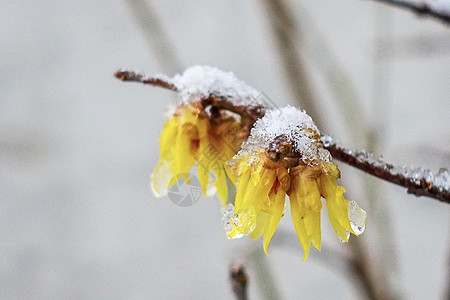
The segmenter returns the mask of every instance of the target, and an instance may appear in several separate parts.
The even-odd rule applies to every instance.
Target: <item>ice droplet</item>
[[[360,208],[358,204],[354,201],[350,201],[348,205],[348,213],[352,230],[358,235],[362,234],[364,232],[365,228],[366,212]]]
[[[234,214],[234,205],[230,203],[229,202],[227,206],[222,208],[221,210],[222,214],[222,224],[224,227],[227,234],[231,233],[232,231],[233,222]]]
[[[234,224],[238,232],[243,233],[243,235],[247,235],[251,233],[255,228],[256,224],[256,216],[252,210],[250,209],[246,209],[245,212],[239,213],[240,214],[236,213],[235,214]]]
[[[249,234],[254,230],[256,223],[255,215],[249,211],[247,211],[244,213],[236,213],[235,211],[234,204],[228,203],[229,204],[221,209],[222,215],[222,224],[224,227],[228,237],[231,239],[237,239]],[[234,235],[230,236],[234,228],[238,231]]]
[[[346,231],[347,241],[343,240],[340,238],[339,239],[341,243],[345,243],[349,240],[350,236],[350,232],[348,230]]]
[[[332,136],[328,135],[323,135],[321,138],[322,144],[323,142],[324,147],[328,147],[332,145],[333,141],[333,140]]]

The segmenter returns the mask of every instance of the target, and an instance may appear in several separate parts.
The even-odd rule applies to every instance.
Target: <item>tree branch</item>
[[[409,167],[397,167],[391,164],[384,162],[381,157],[375,159],[372,153],[368,153],[363,150],[357,151],[348,150],[334,142],[330,136],[323,136],[322,139],[324,146],[331,154],[333,158],[359,169],[371,175],[390,182],[407,188],[407,193],[414,194],[417,196],[425,196],[437,199],[445,203],[450,203],[450,191],[444,187],[444,182],[440,183],[440,175],[434,175],[428,170]]]
[[[174,91],[178,91],[178,88],[171,81],[171,79],[166,76],[161,75],[151,76],[147,76],[147,75],[123,69],[115,72],[114,76],[119,79],[126,82],[137,82],[150,85],[157,86]]]
[[[418,1],[394,0],[372,0],[374,1],[386,4],[392,6],[408,10],[420,16],[428,16],[438,20],[448,26],[450,26],[450,12],[442,8],[437,7],[437,5],[432,5],[425,1],[416,2]]]
[[[364,151],[351,151],[339,145],[333,140],[331,136],[326,135],[321,138],[324,146],[331,154],[334,158],[361,170],[371,175],[390,182],[407,188],[407,193],[434,198],[442,202],[450,204],[450,193],[446,179],[449,175],[447,170],[442,174],[433,175],[429,170],[417,169],[406,167],[398,167],[384,162],[381,157],[375,159],[372,153],[368,153]],[[263,116],[265,112],[265,107],[234,106],[226,96],[213,93],[201,100],[203,107],[210,105],[233,112],[241,116],[246,132],[250,133],[250,129],[255,121]],[[115,77],[123,81],[138,82],[160,87],[174,91],[180,92],[179,88],[173,83],[171,79],[163,75],[155,76],[147,76],[143,74],[125,70],[120,70],[115,73]]]
[[[248,299],[247,290],[248,280],[248,276],[243,265],[238,263],[234,263],[230,266],[229,271],[229,275],[233,291],[237,300],[246,300]]]

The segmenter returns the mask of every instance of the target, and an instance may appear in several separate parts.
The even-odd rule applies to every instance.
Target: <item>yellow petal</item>
[[[319,251],[321,248],[321,233],[320,214],[322,206],[319,190],[315,179],[308,177],[304,178],[301,173],[297,176],[292,176],[291,181],[290,200],[292,217],[296,231],[305,253],[304,260],[307,258],[311,242]],[[306,173],[312,170],[305,169]]]
[[[235,201],[235,212],[237,213],[239,221],[242,225],[239,231],[243,234],[248,234],[255,228],[256,217],[261,211],[263,204],[269,202],[268,195],[275,179],[275,171],[262,168],[258,168],[257,173],[250,167],[246,167],[246,170],[242,174],[238,186]]]
[[[309,253],[310,245],[310,241],[303,218],[304,218],[299,202],[295,194],[291,194],[290,199],[291,213],[295,229],[299,240],[302,246],[304,252],[304,256],[303,261],[307,259]]]
[[[224,169],[226,173],[227,177],[233,185],[234,186],[236,187],[238,178],[234,175],[230,166],[225,162],[224,165]]]
[[[348,201],[344,198],[343,194],[346,190],[338,185],[334,176],[326,174],[322,174],[319,179],[319,183],[320,191],[326,201],[330,222],[335,232],[341,240],[348,241],[346,232],[348,231],[355,234],[351,227],[349,218],[348,213]]]
[[[173,143],[176,138],[178,129],[179,121],[178,117],[173,117],[167,121],[163,128],[163,130],[159,139],[160,147],[160,158],[161,160],[166,159],[170,156],[173,148]]]
[[[321,247],[321,213],[322,205],[320,193],[317,184],[315,180],[306,179],[300,178],[301,193],[301,197],[305,199],[305,205],[304,209],[305,213],[305,217],[304,220],[307,231],[310,238],[314,247],[320,251]]]
[[[195,164],[195,159],[192,154],[190,150],[191,144],[191,137],[187,134],[185,129],[181,130],[178,130],[175,142],[173,153],[173,169],[174,175],[184,174],[189,173],[190,168]],[[189,126],[193,126],[190,123]]]
[[[271,204],[270,210],[271,214],[268,214],[266,220],[264,231],[264,250],[267,256],[268,254],[267,249],[270,242],[275,232],[278,225],[283,214],[285,203],[285,199],[286,193],[280,188],[277,193],[270,196],[270,200]]]
[[[235,209],[238,211],[242,209],[244,202],[244,198],[251,175],[251,171],[248,167],[241,175],[238,182],[237,190],[235,200]]]
[[[200,184],[202,191],[203,195],[206,195],[207,189],[209,182],[209,170],[204,164],[200,164],[199,162],[197,170]]]
[[[312,241],[312,245],[318,250],[320,251],[321,249],[321,215],[320,211],[318,212],[309,212],[305,214],[304,222],[305,224],[306,229],[311,241]]]
[[[218,196],[224,206],[228,203],[228,188],[226,179],[226,175],[224,170],[220,170],[222,171],[216,172],[216,178],[215,185],[217,192]]]
[[[267,214],[265,212],[261,212],[257,215],[255,228],[254,230],[251,234],[251,238],[253,239],[257,239],[258,238],[263,234],[266,221]]]

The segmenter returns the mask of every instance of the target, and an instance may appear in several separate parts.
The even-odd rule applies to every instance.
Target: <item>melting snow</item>
[[[189,68],[182,74],[178,74],[170,81],[178,88],[180,96],[184,102],[189,102],[198,101],[200,98],[207,97],[212,94],[224,97],[236,105],[253,105],[264,106],[262,99],[264,98],[263,94],[236,77],[232,72],[226,72],[222,71],[217,68],[208,66],[194,66]]]
[[[287,140],[293,142],[294,151],[302,155],[303,161],[309,163],[317,163],[319,159],[328,162],[331,158],[329,152],[321,147],[321,142],[314,139],[314,135],[320,132],[311,117],[305,112],[291,106],[267,111],[264,117],[256,121],[248,141],[242,145],[242,149],[236,156],[247,155],[251,157],[260,149],[269,149],[270,144],[274,142],[277,137],[281,136],[285,136]]]

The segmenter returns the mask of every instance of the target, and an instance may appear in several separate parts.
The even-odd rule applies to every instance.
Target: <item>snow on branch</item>
[[[330,152],[333,158],[366,172],[371,175],[390,182],[407,188],[407,193],[413,194],[417,196],[426,196],[437,199],[446,203],[450,203],[450,173],[446,170],[442,171],[437,174],[433,174],[430,170],[408,166],[397,166],[384,162],[382,156],[378,157],[369,152],[362,150],[354,151],[346,149],[338,144],[329,135],[325,135],[321,138],[325,148]]]
[[[179,93],[184,101],[189,101],[192,93],[200,97],[203,107],[210,106],[220,110],[226,110],[240,115],[249,135],[254,122],[265,114],[266,107],[258,98],[258,92],[241,81],[235,78],[233,74],[222,72],[215,68],[203,67],[203,70],[215,75],[220,74],[221,78],[211,81],[211,77],[197,76],[202,73],[198,71],[187,78],[183,78],[178,75],[174,78],[170,78],[164,75],[149,76],[124,69],[116,72],[115,77],[123,81],[138,82],[168,89]],[[403,166],[399,167],[383,161],[382,157],[376,157],[371,153],[363,150],[357,151],[351,151],[336,143],[330,135],[323,135],[321,139],[324,146],[331,154],[333,158],[359,169],[373,176],[407,188],[407,193],[433,198],[445,203],[450,203],[450,174],[446,169],[437,175],[426,169]],[[246,102],[242,102],[243,98],[248,98]],[[207,81],[202,83],[202,79]],[[253,100],[249,101],[252,96]]]
[[[396,7],[408,10],[420,16],[428,16],[440,21],[446,25],[450,26],[450,1],[438,0],[437,1],[429,0],[372,0],[374,1],[382,3]]]

